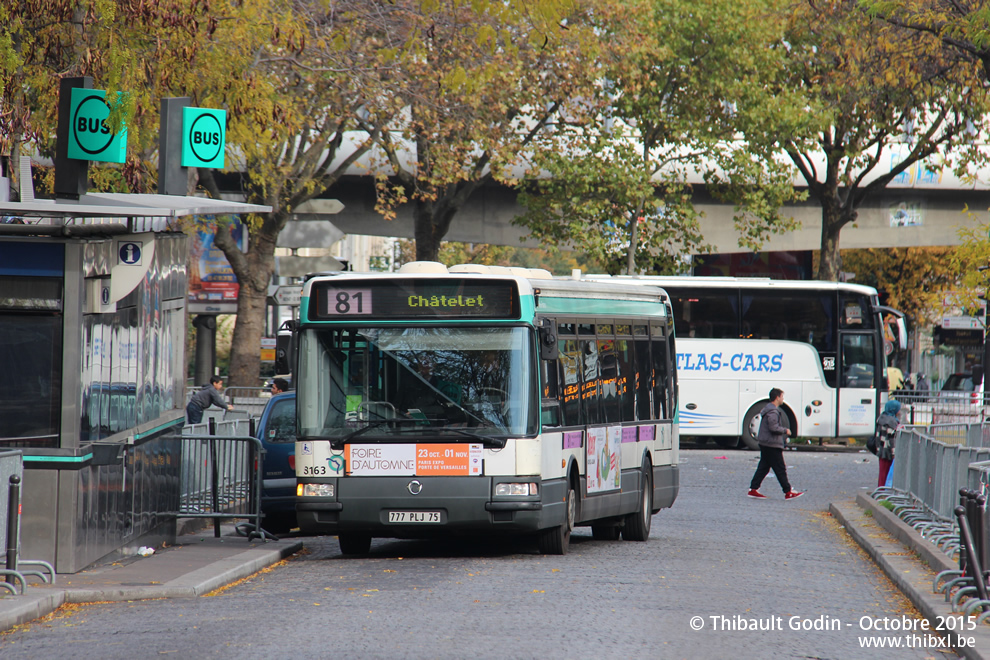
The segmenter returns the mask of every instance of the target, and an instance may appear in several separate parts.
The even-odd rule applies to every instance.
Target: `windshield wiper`
[[[481,441],[485,445],[494,448],[503,448],[506,443],[506,439],[482,435],[472,431],[457,427],[442,427],[435,430],[442,432],[451,432],[466,437]],[[495,427],[487,427],[490,428],[497,428]]]
[[[353,438],[361,435],[375,428],[391,423],[398,425],[402,424],[421,423],[423,420],[402,418],[390,418],[383,419],[354,430],[339,438],[330,441],[330,445],[332,449],[339,450],[343,449],[343,445]]]

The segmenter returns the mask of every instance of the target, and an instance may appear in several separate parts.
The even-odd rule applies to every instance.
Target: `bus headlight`
[[[534,496],[538,494],[538,487],[536,483],[531,482],[525,483],[498,483],[495,487],[495,496]]]
[[[335,493],[334,484],[297,484],[297,496],[304,497],[333,497]]]

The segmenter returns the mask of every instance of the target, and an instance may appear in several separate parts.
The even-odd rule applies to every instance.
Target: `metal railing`
[[[211,418],[208,423],[189,425],[183,428],[179,510],[174,514],[179,517],[213,519],[215,536],[220,537],[220,521],[224,519],[245,519],[252,521],[253,531],[246,535],[250,538],[269,538],[261,529],[262,462],[264,451],[261,441],[254,436],[254,420],[250,419],[217,422]]]
[[[228,403],[234,406],[234,413],[248,417],[256,417],[260,416],[271,397],[271,389],[262,385],[249,387],[233,386],[224,389],[223,396]],[[202,388],[187,388],[184,406],[187,405],[192,396]],[[220,410],[213,407],[205,409],[204,413]]]
[[[25,593],[27,585],[26,576],[36,576],[46,583],[54,583],[56,578],[55,570],[48,562],[37,560],[24,560],[20,558],[21,483],[23,474],[23,456],[20,450],[0,452],[0,547],[5,550],[5,568],[0,569],[0,575],[4,576],[4,580],[0,582],[0,587],[16,595],[18,591],[17,585],[20,584],[20,593]],[[42,570],[25,570],[33,566]]]
[[[227,401],[234,406],[235,411],[244,411],[248,416],[257,417],[261,415],[271,397],[271,389],[262,386],[256,387],[244,387],[234,386],[225,388],[224,395]]]
[[[990,423],[948,423],[901,427],[895,439],[892,487],[875,489],[873,497],[885,503],[895,514],[948,556],[958,558],[959,570],[941,571],[934,580],[933,591],[944,595],[953,608],[972,614],[977,608],[990,609],[985,570],[990,554],[990,518],[986,506],[987,496],[990,492]],[[990,619],[990,611],[983,611],[978,621]]]
[[[990,421],[990,398],[983,393],[959,391],[934,391],[898,390],[890,393],[889,397],[902,403],[901,419],[904,423],[912,425],[922,425],[956,423],[961,424],[977,424]]]

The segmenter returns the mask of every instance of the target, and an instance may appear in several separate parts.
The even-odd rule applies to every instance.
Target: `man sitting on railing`
[[[233,410],[233,405],[228,405],[220,393],[223,385],[223,381],[221,377],[213,375],[210,379],[210,384],[204,387],[192,396],[186,408],[188,424],[197,424],[202,421],[204,410],[212,405],[215,405],[228,411]]]

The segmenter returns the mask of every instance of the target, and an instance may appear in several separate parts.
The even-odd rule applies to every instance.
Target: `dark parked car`
[[[265,530],[275,534],[287,532],[296,526],[296,486],[294,446],[295,436],[296,393],[292,391],[271,397],[260,418],[257,432],[266,452],[262,468],[263,485],[262,490],[262,525]]]

